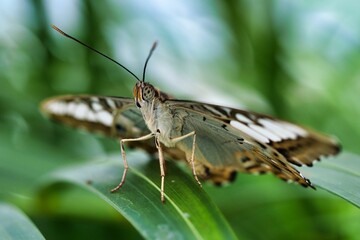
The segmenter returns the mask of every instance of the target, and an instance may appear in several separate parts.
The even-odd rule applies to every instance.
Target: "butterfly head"
[[[135,86],[133,90],[133,94],[135,101],[136,106],[140,108],[146,103],[152,102],[153,99],[159,95],[159,93],[157,89],[150,84],[146,82],[140,81],[138,81]]]

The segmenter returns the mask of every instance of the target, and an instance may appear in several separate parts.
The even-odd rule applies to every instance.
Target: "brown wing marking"
[[[300,172],[291,166],[281,161],[279,163],[282,167],[275,165],[270,166],[266,164],[262,161],[258,159],[254,161],[247,157],[242,154],[238,156],[243,159],[246,159],[244,163],[242,168],[238,168],[233,166],[225,167],[215,167],[198,162],[196,162],[196,171],[199,177],[205,180],[208,180],[219,186],[225,183],[234,181],[237,175],[237,172],[244,172],[252,174],[261,174],[272,173],[277,177],[287,182],[295,182],[299,184],[304,187],[309,187],[314,188],[309,179],[302,176]]]
[[[312,132],[310,132],[309,136],[305,137],[300,137],[294,140],[289,139],[278,142],[271,142],[269,145],[276,149],[280,153],[286,158],[289,162],[298,166],[306,165],[311,167],[314,161],[319,161],[321,157],[330,156],[338,154],[341,150],[341,146],[333,139],[329,137]]]

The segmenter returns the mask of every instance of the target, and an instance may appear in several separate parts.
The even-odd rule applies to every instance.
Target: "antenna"
[[[142,82],[145,82],[145,74],[148,63],[149,60],[152,54],[156,48],[157,46],[157,41],[155,41],[152,46],[150,50],[147,58],[144,65],[143,73]]]
[[[139,81],[141,80],[133,73],[130,70],[120,63],[106,55],[100,52],[92,47],[69,35],[64,32],[54,25],[51,25],[54,30],[55,30],[66,37],[71,39],[79,43],[89,49],[95,52],[113,62],[118,65],[124,69]],[[154,44],[147,59],[145,64],[144,71],[145,73],[145,70],[148,60],[150,57],[152,53],[152,52],[156,46],[156,44]],[[144,76],[143,77],[144,79]]]

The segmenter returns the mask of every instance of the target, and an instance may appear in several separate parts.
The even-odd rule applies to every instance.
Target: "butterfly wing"
[[[294,181],[299,183],[304,186],[311,186],[310,182],[299,173],[290,163],[300,166],[304,164],[311,166],[312,162],[319,159],[321,156],[334,155],[339,151],[339,145],[334,139],[290,123],[267,116],[267,115],[214,105],[188,101],[168,100],[169,106],[175,109],[180,109],[187,112],[187,117],[184,118],[182,135],[195,130],[197,134],[197,159],[198,169],[204,177],[216,182],[220,183],[224,181],[233,179],[236,171],[256,173],[272,172],[281,179]],[[191,148],[191,141],[185,140],[180,147],[186,152],[190,152]]]
[[[41,105],[41,111],[50,118],[58,122],[74,127],[87,130],[87,131],[99,133],[112,137],[123,138],[134,138],[146,135],[149,131],[142,117],[141,113],[134,104],[133,99],[129,98],[92,96],[84,95],[70,96],[59,96],[45,100]],[[140,147],[149,152],[152,153],[157,151],[153,141],[144,141],[142,142],[134,142],[128,143],[134,147]]]

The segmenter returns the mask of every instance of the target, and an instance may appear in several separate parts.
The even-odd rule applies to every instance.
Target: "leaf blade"
[[[336,157],[329,158],[317,164],[311,168],[304,168],[300,171],[305,174],[316,186],[321,188],[338,196],[348,201],[358,207],[360,207],[360,157],[356,155],[345,152]]]
[[[110,193],[110,189],[116,185],[120,179],[122,171],[122,167],[118,155],[116,155],[116,162],[106,162],[88,163],[80,166],[58,171],[50,175],[45,182],[44,192],[53,184],[60,182],[65,182],[79,186],[93,192],[113,207],[132,223],[139,233],[147,239],[169,238],[178,239],[206,239],[210,237],[216,237],[230,239],[236,239],[235,235],[215,205],[205,193],[189,175],[185,174],[171,162],[167,162],[167,168],[168,172],[165,183],[166,204],[162,204],[160,200],[160,190],[157,183],[160,179],[157,160],[147,163],[142,160],[136,161],[140,156],[128,155],[130,166],[137,166],[129,171],[124,185],[117,193]]]
[[[32,240],[45,239],[41,233],[26,215],[18,209],[10,205],[4,203],[0,203],[0,239],[30,239]]]

